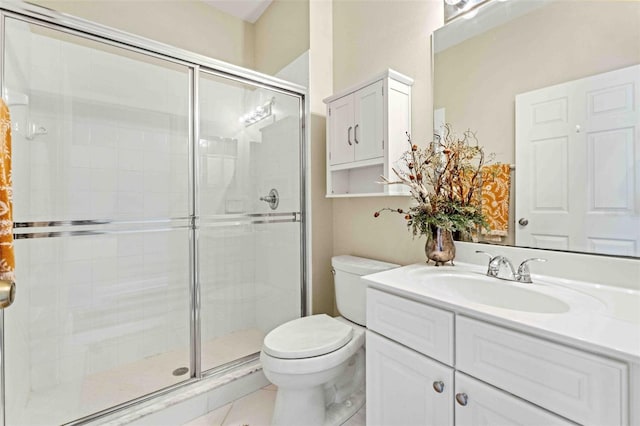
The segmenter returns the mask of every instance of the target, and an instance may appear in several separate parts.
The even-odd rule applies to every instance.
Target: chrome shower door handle
[[[4,309],[8,307],[12,304],[15,299],[15,295],[16,289],[15,282],[11,280],[0,280],[0,309]]]

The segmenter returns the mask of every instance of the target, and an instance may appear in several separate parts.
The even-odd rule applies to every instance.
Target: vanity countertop
[[[438,267],[422,264],[415,264],[366,276],[369,287],[374,288],[485,321],[600,354],[640,364],[640,291],[532,274],[533,285],[485,277],[486,267],[456,262],[456,266],[442,266]],[[492,287],[494,295],[499,295],[502,288],[506,297],[508,293],[519,295],[521,289],[524,297],[539,296],[542,304],[546,298],[567,309],[556,309],[558,313],[545,313],[501,307],[499,297],[495,297],[496,303],[479,303],[475,297],[465,297],[464,292],[454,291],[444,286],[434,284],[441,276],[453,281],[457,275],[466,277],[471,284],[467,289],[488,284]]]

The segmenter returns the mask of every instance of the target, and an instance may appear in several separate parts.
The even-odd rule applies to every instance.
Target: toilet
[[[333,317],[323,314],[309,316],[290,321],[274,329],[265,337],[260,357],[265,376],[278,387],[272,422],[276,426],[305,426],[338,425],[344,422],[362,407],[365,401],[365,364],[366,284],[361,276],[394,268],[398,265],[352,256],[337,256],[332,258],[332,271],[334,275],[336,302],[340,317]]]

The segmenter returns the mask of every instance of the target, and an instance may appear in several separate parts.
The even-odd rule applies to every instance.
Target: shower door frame
[[[279,218],[270,213],[260,214],[245,214],[256,223],[300,222],[300,316],[305,316],[309,313],[310,301],[308,287],[310,266],[306,256],[310,251],[310,225],[308,218],[309,204],[307,198],[308,187],[307,170],[308,154],[306,124],[306,107],[307,89],[296,84],[182,49],[28,3],[0,1],[0,89],[4,94],[5,84],[5,20],[11,18],[47,28],[184,66],[188,69],[188,119],[189,161],[188,194],[189,218],[168,218],[169,223],[188,219],[189,239],[190,335],[190,378],[186,380],[70,422],[69,425],[84,424],[198,382],[203,378],[221,374],[239,366],[258,359],[259,352],[202,372],[201,365],[200,283],[198,265],[198,231],[199,211],[197,203],[199,162],[197,150],[200,123],[199,96],[199,80],[201,72],[285,94],[299,99],[299,111],[300,135],[299,140],[300,192],[299,212],[293,212],[292,219]],[[6,425],[5,380],[4,310],[0,310],[0,426]],[[70,236],[82,231],[65,230],[58,235]],[[71,222],[52,222],[52,226],[72,226]],[[13,234],[20,238],[30,238],[30,234]],[[110,231],[95,230],[96,234],[104,234]],[[176,226],[169,229],[185,228]],[[18,280],[18,298],[20,293]]]

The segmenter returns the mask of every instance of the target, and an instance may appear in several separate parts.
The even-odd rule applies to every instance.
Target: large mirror
[[[482,236],[480,241],[518,246],[622,256],[640,257],[640,60],[640,1],[493,0],[479,8],[475,16],[458,19],[436,31],[434,37],[434,129],[447,122],[459,130],[473,130],[486,152],[495,153],[495,161],[503,163],[502,185],[509,194],[495,194],[504,211],[501,229]]]

